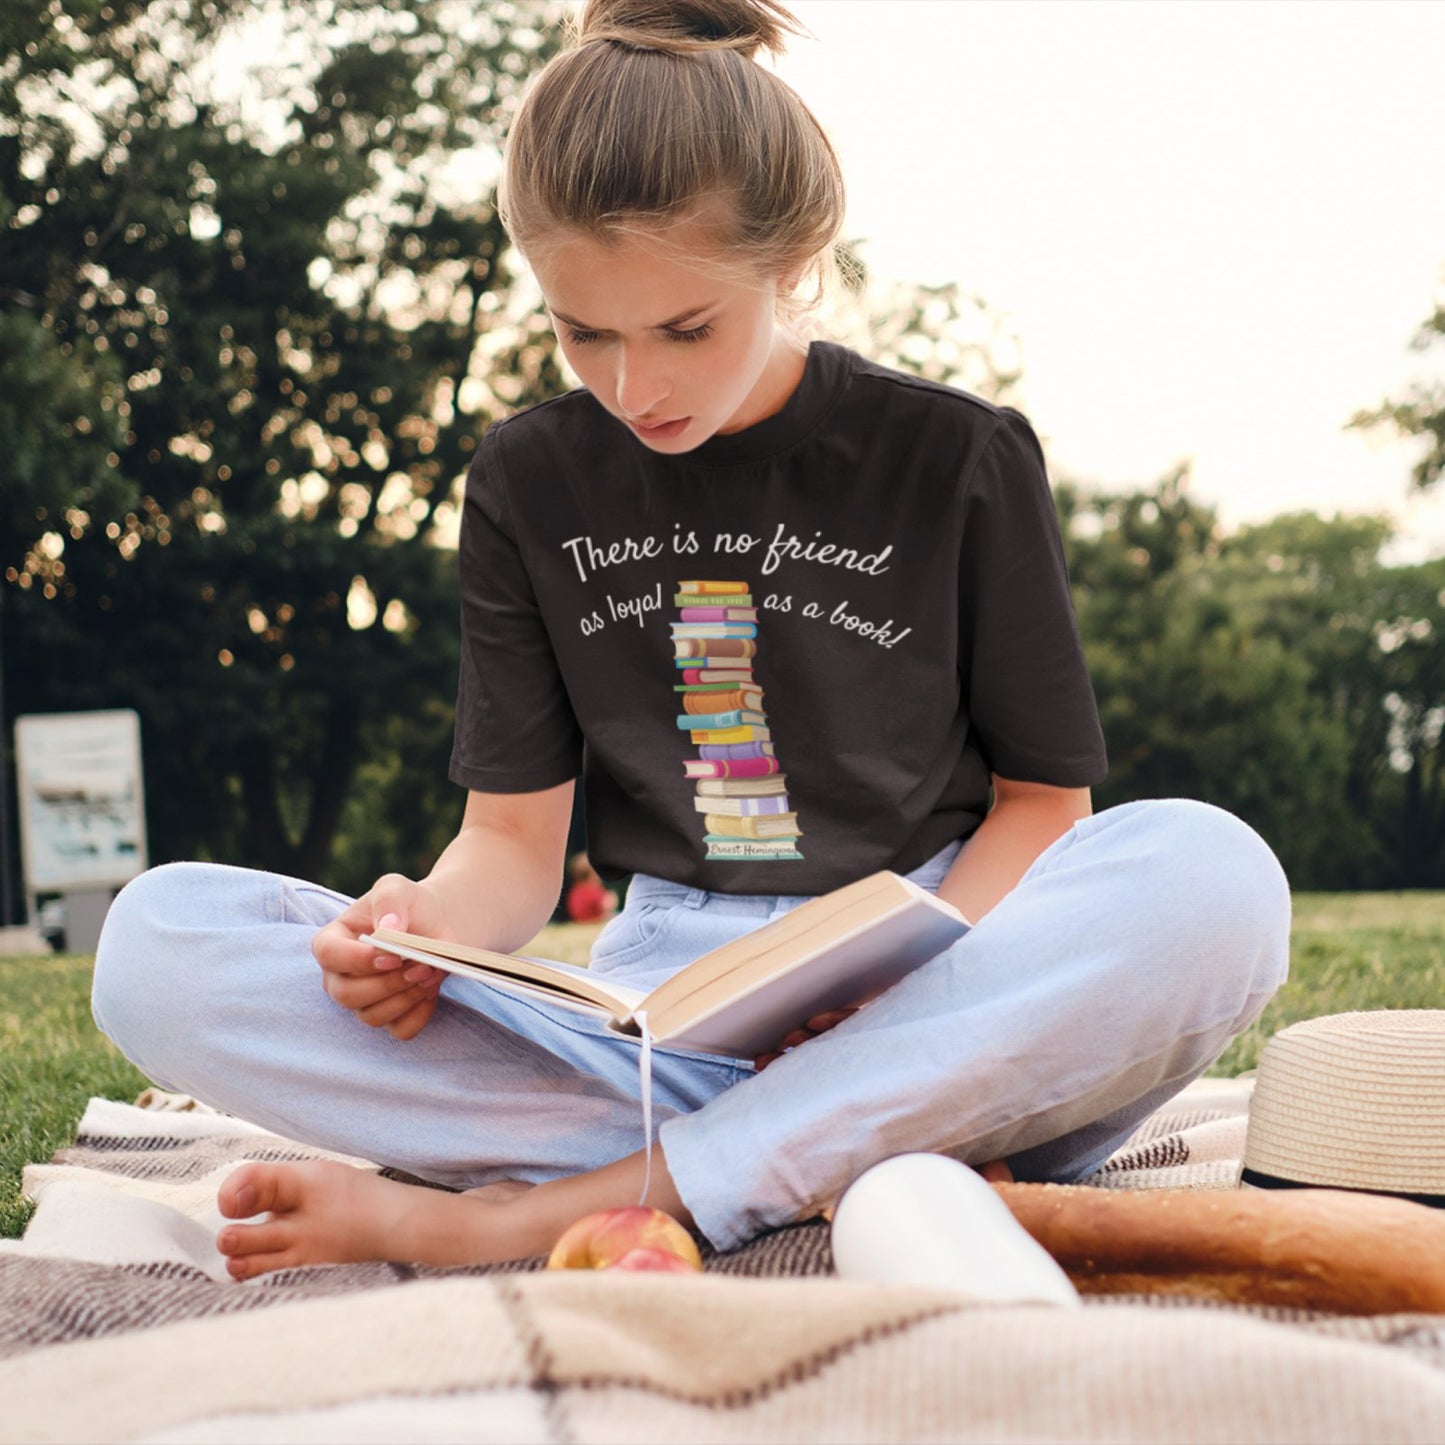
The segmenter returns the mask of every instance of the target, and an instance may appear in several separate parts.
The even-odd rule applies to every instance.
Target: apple
[[[688,1260],[668,1250],[651,1247],[638,1247],[627,1252],[607,1268],[614,1270],[644,1272],[667,1272],[696,1273],[699,1267]]]
[[[673,1256],[688,1270],[701,1270],[701,1259],[692,1237],[678,1222],[665,1212],[644,1205],[595,1212],[576,1221],[559,1238],[547,1261],[548,1269],[604,1269],[616,1266],[628,1255],[661,1253]],[[653,1262],[635,1262],[625,1266],[630,1269],[659,1269],[665,1267]]]

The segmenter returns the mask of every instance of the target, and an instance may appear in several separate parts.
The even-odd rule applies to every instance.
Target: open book
[[[647,994],[582,968],[379,928],[364,937],[383,951],[597,1016],[622,1037],[642,1038],[637,1014],[644,1012],[653,1042],[671,1047],[750,1058],[775,1048],[783,1036],[818,1013],[868,1000],[938,954],[968,931],[969,923],[958,910],[900,875],[883,871],[811,900],[777,919],[698,958]]]

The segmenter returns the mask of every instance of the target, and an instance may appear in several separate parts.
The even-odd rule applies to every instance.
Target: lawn
[[[87,1098],[96,1095],[129,1101],[147,1082],[95,1031],[87,1009],[91,960],[81,955],[43,958],[0,958],[0,1237],[18,1237],[31,1213],[20,1192],[20,1172],[26,1162],[46,1159],[70,1142]],[[1303,1018],[1358,1009],[1445,1007],[1445,893],[1379,894],[1298,895],[1295,902],[1291,977],[1256,1026],[1233,1043],[1212,1072],[1229,1076],[1254,1067],[1264,1043],[1279,1028]],[[583,963],[595,929],[560,926],[547,929],[531,948],[544,955]]]

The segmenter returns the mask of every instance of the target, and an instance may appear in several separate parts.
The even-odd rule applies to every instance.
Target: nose
[[[648,348],[620,348],[615,381],[617,406],[630,419],[642,419],[654,413],[670,395],[671,384],[663,366]]]

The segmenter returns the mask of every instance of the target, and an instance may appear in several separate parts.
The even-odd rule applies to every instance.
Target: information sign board
[[[30,894],[121,886],[147,867],[139,717],[132,709],[20,716],[16,721],[17,782],[24,874]]]

